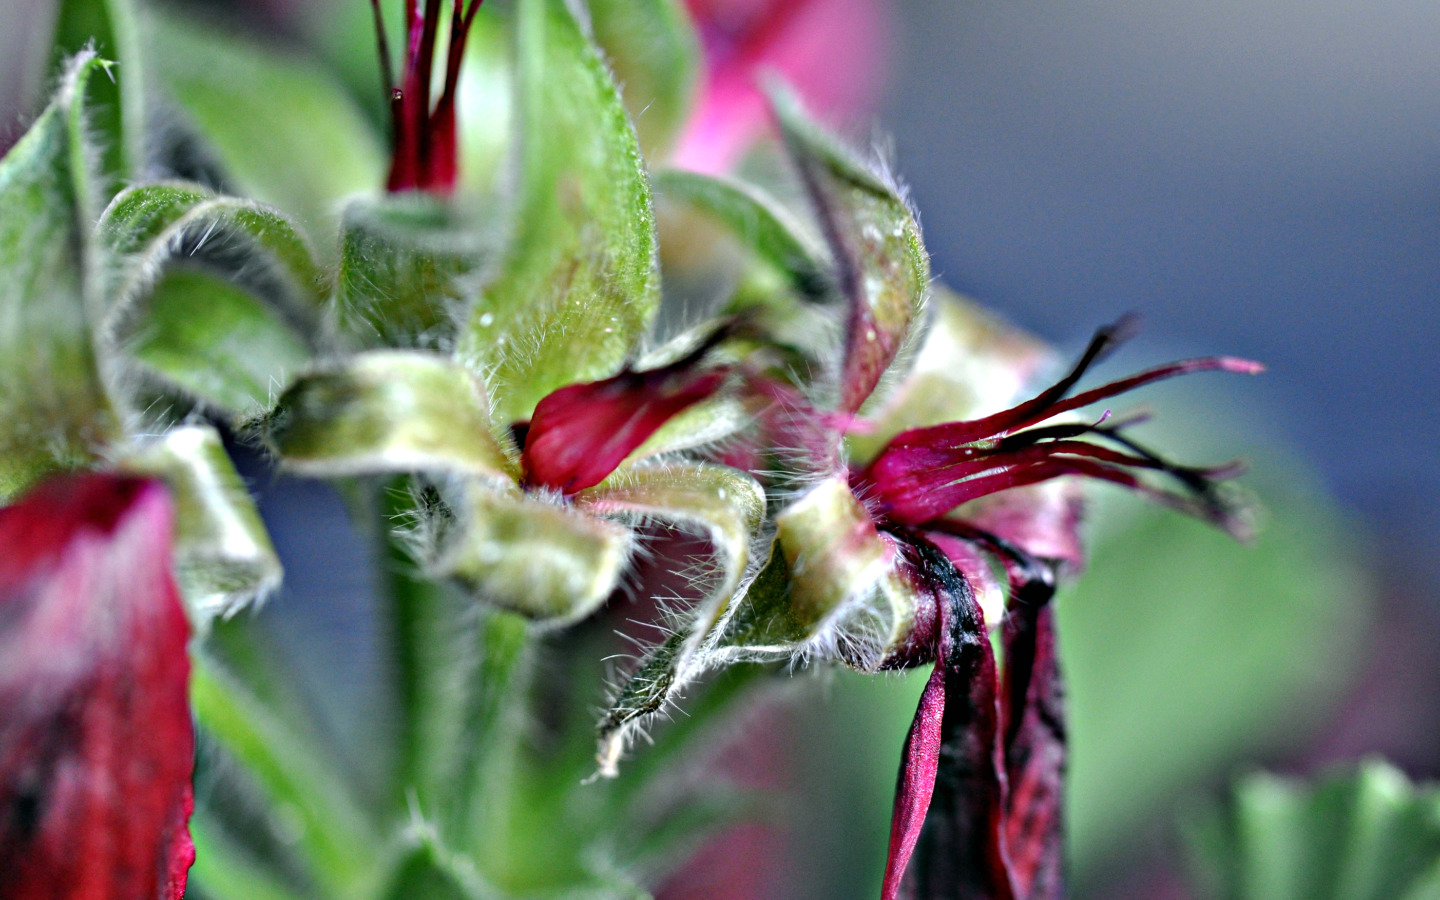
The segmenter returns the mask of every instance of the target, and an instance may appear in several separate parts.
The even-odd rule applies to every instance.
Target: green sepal
[[[363,353],[299,377],[283,395],[264,424],[265,435],[288,468],[304,474],[323,477],[412,472],[455,474],[512,485],[519,474],[512,448],[503,447],[491,433],[484,385],[466,369],[442,356],[425,352],[380,350]]]
[[[704,535],[712,545],[716,563],[710,584],[697,608],[696,623],[707,632],[722,615],[751,563],[752,547],[764,523],[766,506],[763,488],[747,474],[727,467],[697,463],[660,463],[624,468],[601,484],[575,496],[576,507],[598,515],[612,516],[635,522],[652,519]]]
[[[222,444],[219,434],[207,425],[179,427],[123,456],[121,468],[159,477],[168,485],[175,508],[175,576],[185,598],[194,630],[204,636],[215,617],[228,617],[277,588],[284,572],[260,515]]]
[[[72,60],[50,105],[0,162],[0,423],[0,502],[7,502],[49,471],[88,464],[105,444],[120,436],[122,416],[102,379],[102,364],[95,345],[95,309],[89,297],[94,268],[90,234],[101,192],[90,166],[95,151],[88,143],[85,95],[92,79],[106,79],[109,64],[84,51]]]
[[[87,113],[87,127],[100,154],[100,171],[96,173],[108,193],[118,188],[121,182],[140,176],[148,162],[145,67],[140,48],[139,25],[133,4],[128,0],[63,0],[59,5],[53,44],[56,61],[90,50],[104,58],[119,61],[109,78],[98,81],[92,88],[92,107]]]
[[[714,663],[791,657],[835,659],[864,672],[877,670],[886,655],[908,636],[919,600],[918,589],[902,565],[895,541],[878,531],[868,510],[855,496],[842,474],[821,481],[775,516],[775,551],[766,567],[709,644],[708,651]]]
[[[882,404],[867,410],[867,430],[847,433],[846,444],[851,465],[862,465],[874,457],[893,436],[907,429],[970,420],[1001,411],[1019,400],[1032,381],[1052,363],[1052,355],[1043,344],[957,294],[937,284],[930,307],[930,323],[908,373]]]
[[[313,229],[333,223],[340,201],[355,192],[374,190],[383,183],[386,159],[382,138],[343,86],[327,70],[293,53],[281,54],[227,33],[161,13],[152,3],[142,21],[142,34],[153,55],[155,77],[198,131],[237,191],[284,209]]]
[[[292,220],[277,208],[242,198],[215,195],[202,186],[181,182],[166,182],[135,186],[120,193],[106,208],[96,228],[97,239],[108,254],[104,292],[111,327],[117,327],[135,302],[171,263],[197,256],[211,239],[244,243],[244,265],[237,267],[251,282],[257,278],[254,268],[263,265],[266,276],[273,280],[281,310],[305,333],[313,335],[328,288],[327,280],[307,239]]]
[[[699,211],[722,226],[758,261],[782,274],[794,295],[813,300],[825,300],[833,288],[830,279],[831,262],[817,236],[772,197],[757,186],[728,178],[669,168],[654,175],[654,185],[658,195],[668,202],[682,203]]]
[[[1368,759],[1354,773],[1338,774],[1312,785],[1263,773],[1246,777],[1237,784],[1228,807],[1192,824],[1191,835],[1205,896],[1217,900],[1432,900],[1440,895],[1440,786],[1412,784],[1400,771],[1379,759]]]
[[[865,163],[806,116],[796,97],[779,87],[771,92],[772,103],[788,150],[808,194],[834,262],[833,281],[848,311],[846,359],[840,385],[839,410],[853,414],[873,397],[883,397],[882,382],[892,382],[903,376],[910,354],[921,335],[930,277],[929,263],[917,219],[901,188],[881,165]]]
[[[178,267],[169,269],[149,291],[132,332],[120,341],[119,354],[146,382],[152,381],[162,393],[176,392],[206,408],[222,413],[233,422],[244,421],[266,412],[292,377],[311,363],[311,347],[268,306],[253,295],[205,270]]]
[[[511,239],[497,277],[484,288],[460,334],[458,358],[485,376],[493,392],[495,422],[503,425],[527,419],[540,399],[561,386],[608,377],[629,357],[652,321],[659,299],[655,225],[648,183],[634,133],[607,69],[563,0],[520,0],[515,16],[516,52],[517,194]]]
[[[518,492],[473,483],[462,486],[459,497],[444,507],[422,512],[420,545],[434,548],[427,567],[432,574],[450,578],[479,599],[542,623],[564,625],[585,618],[609,598],[628,562],[632,537],[629,529],[564,505],[554,505]]]
[[[589,0],[588,7],[593,36],[604,52],[623,95],[626,108],[636,128],[642,150],[647,158],[660,159],[669,151],[687,121],[697,93],[701,52],[700,41],[683,3],[678,0]]]
[[[696,664],[703,640],[726,618],[744,583],[758,572],[756,548],[765,518],[765,493],[758,483],[743,472],[715,465],[661,463],[624,469],[602,484],[576,496],[577,505],[593,513],[640,521],[652,519],[704,535],[712,544],[715,568],[706,575],[704,592],[680,630],[651,652],[614,699],[600,728],[599,766],[601,774],[612,778],[618,771],[618,759],[636,730],[663,707],[670,697],[702,671]]]
[[[429,195],[414,192],[403,195],[356,199],[345,208],[341,222],[340,261],[334,311],[341,332],[363,346],[401,346],[434,347],[452,342],[457,318],[466,293],[465,276],[476,274],[489,254],[489,239],[475,223],[464,222],[456,206]]]

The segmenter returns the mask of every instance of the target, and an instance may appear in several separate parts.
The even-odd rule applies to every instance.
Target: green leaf
[[[674,169],[657,173],[654,182],[657,193],[667,201],[683,203],[700,211],[726,228],[755,258],[783,274],[796,294],[811,299],[824,299],[832,288],[828,277],[832,264],[816,237],[773,198],[758,187],[737,180]]]
[[[0,162],[0,423],[0,502],[7,501],[50,470],[86,464],[105,443],[119,436],[121,415],[103,383],[93,335],[94,310],[86,298],[93,266],[88,232],[97,212],[98,190],[88,164],[93,154],[87,142],[83,99],[93,78],[104,79],[107,64],[84,52],[71,63],[51,104]]]
[[[311,350],[300,337],[251,294],[204,271],[173,267],[152,288],[134,318],[131,334],[121,338],[121,353],[145,375],[211,409],[221,411],[237,422],[263,413],[272,406],[279,391],[310,362]]]
[[[846,355],[839,400],[840,410],[854,413],[873,396],[882,397],[881,383],[903,376],[910,350],[919,341],[930,276],[929,264],[917,220],[900,187],[883,167],[864,163],[806,116],[797,99],[786,91],[772,91],[772,101],[788,149],[808,194],[835,263],[833,279],[849,311]]]
[[[198,812],[189,824],[196,851],[196,858],[189,875],[190,882],[198,886],[205,897],[215,900],[302,900],[302,896],[269,872],[263,864],[256,861],[243,849],[234,845],[223,833],[211,826],[203,812]]]
[[[484,385],[467,370],[441,356],[417,351],[371,351],[348,358],[344,363],[300,376],[282,396],[266,424],[267,436],[287,467],[307,475],[326,476],[418,472],[454,473],[514,485],[519,465],[491,434]]]
[[[589,0],[588,5],[593,36],[604,52],[622,92],[626,108],[638,131],[641,148],[648,159],[663,158],[686,123],[697,92],[701,50],[696,32],[683,4],[677,0]]]
[[[283,570],[261,518],[213,427],[196,425],[174,429],[123,458],[122,466],[165,479],[176,507],[175,574],[185,596],[196,632],[204,634],[215,616],[229,616],[278,587]]]
[[[199,130],[240,192],[279,207],[298,217],[308,228],[326,230],[334,219],[340,199],[356,192],[374,190],[383,183],[386,157],[381,137],[341,85],[325,70],[292,52],[282,54],[248,43],[233,33],[224,33],[150,10],[142,23],[144,37],[154,56],[156,77]]]
[[[341,226],[341,255],[335,307],[342,330],[366,346],[407,346],[432,347],[453,342],[454,321],[466,294],[462,278],[476,272],[490,254],[489,239],[475,224],[461,221],[455,206],[428,195],[414,193],[355,201],[346,207]]]
[[[107,193],[112,192],[122,181],[132,179],[142,174],[148,162],[147,133],[146,75],[138,23],[133,4],[127,0],[63,0],[59,5],[54,41],[56,60],[77,55],[88,48],[103,58],[119,61],[109,79],[101,79],[90,89],[93,108],[87,113],[87,125],[101,154],[101,171],[96,174],[109,186]]]
[[[1238,782],[1227,810],[1215,812],[1192,834],[1210,887],[1207,896],[1220,900],[1376,900],[1434,897],[1440,873],[1440,787],[1411,784],[1400,771],[1375,758],[1362,763],[1355,773],[1335,775],[1313,786],[1265,774],[1252,775]]]
[[[433,573],[454,579],[481,600],[541,622],[559,625],[579,621],[600,606],[615,588],[629,557],[631,536],[630,530],[563,505],[554,505],[524,495],[514,489],[506,491],[472,483],[452,506],[457,518],[453,523],[428,523],[440,531],[433,537],[434,555],[429,567]]]
[[[659,299],[654,218],[650,194],[636,139],[609,74],[563,0],[520,0],[516,12],[517,68],[516,101],[518,182],[513,236],[498,276],[483,290],[460,337],[459,356],[473,371],[485,373],[494,401],[493,418],[500,427],[528,418],[541,397],[566,384],[597,380],[614,373],[634,349],[653,318]]]
[[[907,375],[884,402],[867,410],[868,430],[847,433],[848,460],[859,465],[873,458],[893,436],[906,429],[974,419],[1002,410],[1013,404],[1052,361],[1052,354],[1039,342],[966,299],[937,284],[930,307],[931,322]]]
[[[353,896],[359,887],[373,881],[383,860],[375,851],[381,845],[370,820],[332,764],[308,738],[290,728],[248,690],[204,654],[196,656],[191,683],[191,704],[200,725],[242,763],[265,791],[272,806],[295,818],[297,846],[319,880],[340,896]]]

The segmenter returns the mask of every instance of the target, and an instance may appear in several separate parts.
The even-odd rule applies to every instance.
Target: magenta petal
[[[941,746],[942,719],[945,699],[945,671],[943,666],[936,665],[924,689],[904,745],[894,804],[886,869],[882,890],[882,900],[896,900],[900,895],[902,880],[920,835],[933,794]]]
[[[192,803],[193,734],[187,696],[189,628],[171,572],[172,510],[167,494],[158,482],[93,474],[51,480],[15,505],[0,510],[0,774],[0,898],[7,900],[77,900],[93,898],[180,899],[194,852],[187,825]]]
[[[601,482],[674,415],[718,392],[728,375],[721,370],[695,371],[692,357],[673,365],[647,372],[627,371],[606,380],[563,387],[542,398],[525,433],[522,462],[527,485],[553,488],[570,495]]]

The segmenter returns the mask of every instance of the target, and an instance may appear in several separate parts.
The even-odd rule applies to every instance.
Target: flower
[[[867,500],[877,528],[899,539],[904,567],[933,602],[918,611],[909,643],[884,662],[887,667],[935,663],[903,749],[882,898],[895,900],[917,847],[926,859],[913,880],[918,897],[1049,898],[1063,896],[1061,822],[1065,744],[1063,701],[1051,598],[1060,564],[1078,565],[1073,534],[1080,517],[1071,503],[1037,503],[1027,520],[1023,503],[974,521],[950,516],[963,505],[992,495],[1069,476],[1114,482],[1243,534],[1243,521],[1219,490],[1217,482],[1240,472],[1237,465],[1206,469],[1173,465],[1123,435],[1125,423],[1087,422],[1044,424],[1055,417],[1157,380],[1199,371],[1260,372],[1259,364],[1226,357],[1195,359],[1162,366],[1068,397],[1086,369],[1123,338],[1128,322],[1102,329],[1069,375],[1028,401],[983,418],[905,431],[893,438],[868,466],[851,475],[852,489]],[[992,579],[991,559],[1004,570],[1009,594],[1001,635],[1005,666],[999,675],[977,592]],[[1142,473],[1159,473],[1177,485],[1170,491],[1143,480]]]
[[[55,477],[0,513],[0,697],[0,871],[0,895],[9,900],[106,897],[180,900],[194,853],[187,826],[192,804],[193,731],[187,697],[189,627],[171,571],[172,506],[160,482],[103,474]]]
[[[448,33],[441,48],[445,61],[444,76],[439,97],[432,105],[432,79],[441,23],[442,0],[406,0],[404,9],[405,53],[398,81],[396,83],[379,0],[371,0],[375,21],[382,74],[391,96],[392,162],[386,188],[392,192],[416,190],[446,195],[454,190],[457,174],[457,148],[456,98],[466,42],[482,0],[453,0]]]

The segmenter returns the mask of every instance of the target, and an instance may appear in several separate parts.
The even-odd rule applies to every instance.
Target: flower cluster
[[[394,792],[406,805],[361,823],[346,787],[321,786],[323,766],[280,750],[304,743],[262,714],[264,688],[208,669],[211,622],[249,604],[279,580],[279,564],[215,426],[253,438],[287,471],[341,482],[356,514],[383,517],[382,546],[412,564],[415,583],[384,597],[406,623],[453,602],[530,636],[580,622],[659,573],[686,588],[663,622],[668,632],[617,688],[599,727],[599,772],[614,777],[634,735],[703,674],[739,662],[838,662],[865,672],[934,665],[904,747],[882,897],[1054,898],[1062,895],[1060,808],[1066,747],[1052,598],[1057,578],[1079,570],[1080,482],[1109,481],[1241,534],[1245,523],[1220,484],[1239,470],[1175,465],[1126,434],[1136,419],[1078,418],[1081,409],[1158,380],[1200,371],[1258,372],[1257,364],[1225,357],[1181,361],[1077,393],[1086,370],[1126,336],[1127,321],[1101,331],[1069,375],[1020,404],[1044,353],[932,282],[917,216],[890,171],[835,140],[782,88],[769,96],[789,173],[762,184],[677,169],[651,174],[632,117],[677,97],[622,94],[611,73],[662,55],[596,39],[626,33],[624,4],[594,2],[587,28],[564,0],[519,0],[511,13],[514,153],[503,205],[476,204],[458,188],[457,90],[480,0],[405,2],[405,51],[396,80],[378,0],[372,0],[392,113],[388,192],[347,202],[334,251],[320,254],[284,211],[183,181],[139,181],[109,197],[93,151],[86,121],[87,79],[103,65],[88,53],[74,60],[56,101],[0,165],[0,308],[14,365],[3,368],[0,520],[0,705],[11,711],[0,725],[0,870],[19,873],[0,896],[36,897],[47,880],[70,879],[73,896],[180,896],[193,852],[187,833],[193,741],[185,693],[193,632],[199,720],[301,824],[308,876],[338,896],[366,896],[359,880],[404,886],[413,865],[476,880],[483,838],[470,832],[490,798],[449,785],[485,768],[445,744],[499,705],[487,699],[433,724],[421,689],[405,683],[407,761]],[[674,158],[686,165],[731,108],[737,137],[716,150],[726,163],[755,140],[753,97],[717,46],[748,60],[780,41],[803,5],[771,4],[750,34],[701,21],[712,62],[706,96]],[[700,539],[675,554],[645,552],[647,536],[662,525]],[[417,640],[402,662],[432,671],[459,664]],[[670,146],[688,116],[676,115],[656,146]],[[55,252],[20,254],[27,233]],[[664,69],[632,81],[665,89]],[[334,806],[296,792],[311,781]]]

